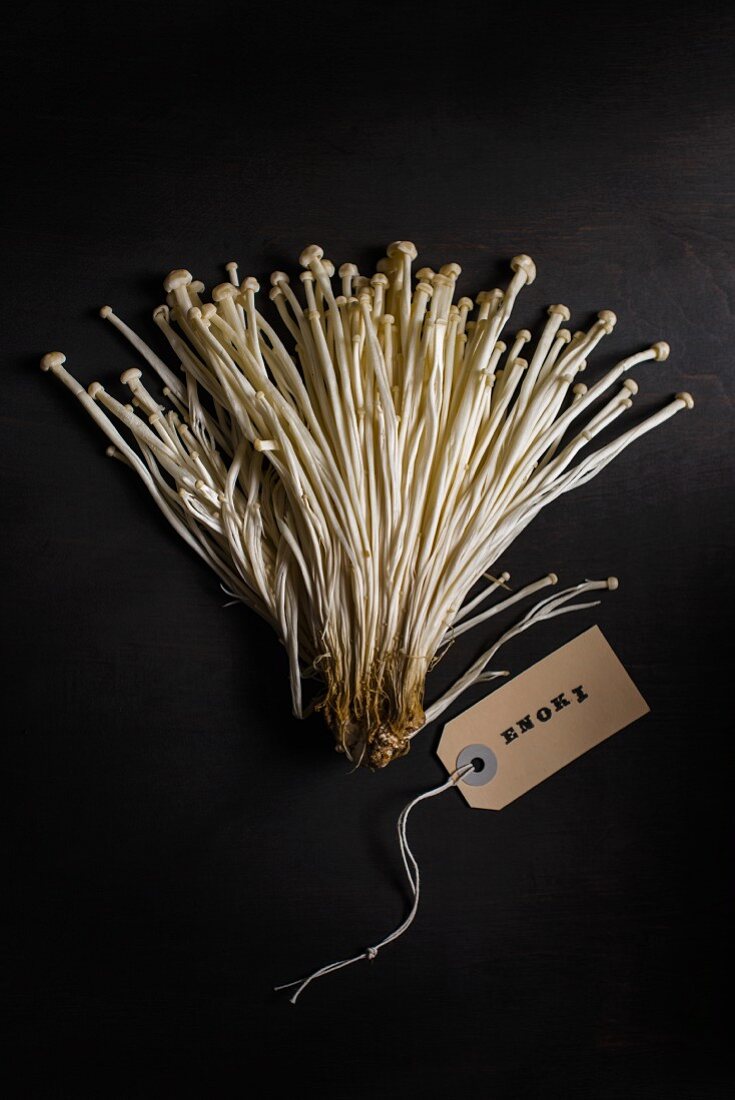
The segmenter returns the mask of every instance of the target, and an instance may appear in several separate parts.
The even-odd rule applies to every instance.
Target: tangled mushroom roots
[[[162,384],[158,393],[147,388],[137,367],[122,373],[129,396],[121,402],[98,381],[84,389],[65,367],[61,352],[48,353],[40,364],[67,386],[107,435],[109,455],[134,470],[171,526],[219,577],[226,591],[265,619],[276,631],[288,654],[293,711],[300,718],[312,704],[322,711],[340,748],[353,760],[376,769],[405,754],[413,736],[474,685],[508,674],[489,665],[504,642],[544,619],[593,606],[576,596],[618,586],[614,578],[586,581],[545,597],[494,641],[447,691],[426,705],[426,676],[453,640],[557,580],[552,573],[507,596],[509,572],[496,575],[495,564],[544,506],[594,477],[635,440],[693,402],[681,393],[654,414],[616,435],[608,430],[630,407],[638,386],[627,373],[639,363],[668,358],[664,342],[623,359],[589,386],[578,380],[591,354],[616,323],[615,314],[603,309],[588,330],[568,331],[569,309],[552,304],[535,342],[527,328],[501,340],[518,294],[537,274],[529,256],[514,257],[508,285],[454,301],[459,264],[412,271],[416,247],[397,240],[369,278],[347,263],[338,272],[317,245],[302,253],[301,293],[295,293],[285,272],[272,273],[270,297],[279,319],[272,322],[255,305],[259,286],[252,276],[239,281],[236,263],[226,265],[230,280],[213,288],[210,302],[202,301],[203,285],[182,269],[165,278],[166,301],[152,316],[174,357],[166,363],[106,305],[100,314],[128,339]],[[301,682],[321,679],[323,688],[305,708]]]
[[[334,734],[337,745],[350,759],[376,769],[383,767],[409,750],[411,736],[424,725],[425,717],[423,706],[427,662],[420,659],[414,660],[389,655],[373,664],[365,680],[355,685],[350,684],[342,669],[326,670],[327,689],[323,699],[317,704]]]

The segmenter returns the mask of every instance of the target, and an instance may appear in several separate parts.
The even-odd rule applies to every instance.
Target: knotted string
[[[418,865],[407,840],[407,823],[410,813],[418,803],[442,793],[453,786],[470,771],[475,770],[470,762],[453,772],[446,781],[439,786],[420,794],[405,806],[398,819],[397,828],[400,851],[413,899],[409,913],[403,922],[393,931],[378,943],[369,947],[356,956],[329,964],[317,970],[306,978],[275,986],[276,990],[298,987],[290,999],[291,1003],[295,1004],[301,994],[313,980],[364,959],[371,960],[375,959],[380,949],[397,939],[410,927],[417,913],[420,895],[420,874]]]

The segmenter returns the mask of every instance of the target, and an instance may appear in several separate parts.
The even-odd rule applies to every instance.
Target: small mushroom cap
[[[597,316],[597,320],[601,322],[604,325],[607,332],[612,332],[618,322],[617,318],[611,309],[601,309]]]
[[[617,577],[613,576],[607,578],[607,584],[608,590],[612,591],[616,590],[619,586],[619,581]]]
[[[188,286],[192,281],[192,277],[191,273],[184,269],[176,269],[168,274],[163,283],[164,288],[167,292],[171,292],[181,287]]]
[[[359,271],[357,267],[354,263],[344,263],[338,268],[338,273],[341,278],[353,277],[358,275]]]
[[[588,387],[583,383],[578,383],[573,386],[572,391],[574,395],[583,396],[588,392]]]
[[[225,265],[225,269],[229,272],[238,270],[238,263],[235,261],[230,261]]]
[[[270,282],[274,287],[284,283],[288,284],[290,281],[289,277],[284,271],[273,271],[270,276]]]
[[[326,258],[322,258],[322,265],[327,276],[330,280],[334,275],[335,271],[335,267],[333,262]]]
[[[694,402],[693,398],[691,394],[687,392],[681,392],[676,395],[677,400],[682,401],[687,409],[692,409],[694,406]]]
[[[667,360],[670,354],[670,347],[668,343],[664,341],[660,341],[652,345],[652,349],[655,354],[655,359],[658,361],[663,361]]]
[[[558,577],[554,572],[550,572],[548,575],[548,579],[552,585],[558,583]]]
[[[99,309],[99,316],[103,319],[107,319],[111,316],[113,312],[112,307],[105,305]]]
[[[471,310],[474,308],[474,304],[471,298],[465,296],[459,299],[457,304],[459,309]]]
[[[317,245],[309,245],[304,249],[299,258],[299,262],[303,267],[307,267],[312,263],[320,261],[324,254],[323,248]]]
[[[495,289],[479,292],[475,299],[477,304],[490,303],[491,305],[498,302],[504,298],[504,292],[498,288],[493,288]]]
[[[382,273],[378,272],[372,276],[371,280],[371,284],[375,287],[379,286],[384,288],[389,286],[389,281],[386,275]]]
[[[432,268],[427,266],[416,271],[416,278],[421,281],[427,281],[431,282],[434,278],[436,274]]]
[[[525,329],[520,329],[516,334],[516,340],[520,340],[525,343],[531,341],[531,334],[529,330]]]
[[[212,317],[216,315],[217,311],[216,306],[210,302],[204,304],[201,309],[201,316],[203,321],[207,322],[211,321]]]
[[[395,241],[390,244],[387,249],[387,254],[389,258],[394,258],[397,254],[408,255],[411,260],[417,259],[418,251],[415,244],[409,241]]]
[[[240,290],[243,292],[248,291],[259,292],[260,288],[260,284],[255,276],[249,276],[244,279],[240,285]]]
[[[623,383],[623,389],[628,390],[631,394],[635,395],[639,392],[639,388],[637,383],[631,378],[627,378]]]
[[[454,262],[450,262],[440,268],[440,273],[448,277],[456,280],[461,275],[462,269],[460,265]]]
[[[555,304],[548,307],[547,313],[551,316],[557,314],[561,316],[563,321],[568,322],[571,316],[570,311],[564,304]]]
[[[511,262],[511,267],[514,272],[521,270],[525,272],[527,285],[532,284],[536,277],[536,267],[532,259],[527,254],[522,254],[513,258]]]
[[[213,301],[216,302],[222,301],[228,298],[232,299],[238,295],[239,291],[238,287],[229,282],[216,285],[213,289],[211,295]]]
[[[48,353],[41,358],[40,366],[42,370],[46,372],[62,366],[66,361],[66,356],[62,353],[57,351]]]
[[[558,330],[556,337],[557,340],[561,340],[566,343],[570,343],[572,338],[570,331],[567,329],[563,328]]]
[[[169,308],[167,305],[161,304],[155,308],[152,315],[155,322],[168,322],[170,314]]]
[[[95,401],[100,394],[105,392],[104,387],[98,381],[94,381],[88,386],[87,391],[88,395]]]
[[[129,368],[121,374],[120,379],[121,382],[126,385],[133,383],[142,377],[142,371],[138,368]]]

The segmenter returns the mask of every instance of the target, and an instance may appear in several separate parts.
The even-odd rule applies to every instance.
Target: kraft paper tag
[[[649,708],[598,627],[594,626],[522,673],[446,725],[438,747],[438,755],[449,773],[472,760],[482,760],[482,770],[471,772],[456,784],[471,807],[499,810],[607,738],[648,712]]]

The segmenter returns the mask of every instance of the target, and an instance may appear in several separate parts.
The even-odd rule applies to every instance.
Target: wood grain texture
[[[230,1096],[264,1066],[283,1086],[347,1100],[465,1095],[593,1100],[709,1100],[733,1085],[717,1005],[728,947],[727,830],[733,481],[733,17],[724,4],[666,4],[666,14],[594,12],[565,21],[559,10],[542,20],[527,4],[375,7],[312,4],[300,14],[227,2],[206,9],[184,0],[176,5],[35,4],[19,14],[3,45],[4,251],[2,537],[5,801],[3,935],[6,1066],[22,1073],[6,1095],[24,1097]],[[156,342],[150,315],[168,269],[185,265],[211,287],[230,258],[263,280],[272,268],[294,269],[300,248],[318,241],[334,260],[371,264],[393,238],[415,239],[424,263],[460,262],[464,294],[495,285],[514,253],[531,253],[540,276],[520,300],[514,325],[536,326],[548,302],[565,301],[579,327],[599,308],[615,309],[620,321],[588,371],[661,337],[672,343],[672,359],[637,370],[642,409],[686,388],[697,406],[629,450],[596,481],[551,508],[521,537],[504,564],[519,584],[555,569],[562,581],[617,574],[622,582],[594,616],[556,620],[507,647],[507,664],[518,672],[597,620],[651,707],[652,713],[495,816],[472,811],[450,795],[415,813],[410,829],[426,880],[419,919],[401,944],[312,988],[295,1010],[270,987],[375,941],[406,911],[393,825],[401,805],[444,774],[434,754],[439,730],[423,733],[409,757],[378,775],[346,773],[319,721],[290,718],[284,651],[259,620],[225,602],[214,580],[167,528],[129,472],[104,458],[104,441],[72,400],[36,369],[41,353],[61,347],[82,380],[112,381],[133,359],[94,311],[105,302]],[[462,638],[437,672],[438,687],[476,655],[483,641]]]

